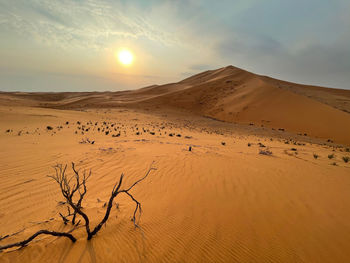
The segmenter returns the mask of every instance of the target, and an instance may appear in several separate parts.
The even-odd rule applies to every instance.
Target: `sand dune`
[[[24,239],[40,229],[72,232],[78,241],[74,244],[63,238],[41,236],[22,250],[8,249],[0,253],[0,262],[350,262],[350,234],[350,163],[346,157],[350,157],[349,115],[346,111],[348,92],[288,83],[261,76],[233,67],[226,67],[193,76],[177,83],[148,87],[133,91],[94,93],[0,93],[0,246]],[[132,190],[135,197],[142,203],[143,212],[138,230],[130,221],[135,205],[122,195],[116,199],[108,222],[91,241],[87,241],[83,224],[76,228],[69,224],[64,225],[58,213],[67,211],[60,203],[62,197],[57,185],[47,176],[53,173],[52,165],[69,163],[73,160],[79,169],[92,169],[92,174],[83,206],[94,226],[104,214],[104,205],[121,173],[125,173],[125,187],[142,177],[152,162],[157,169],[144,181]],[[93,140],[95,144],[85,143],[86,139]]]
[[[209,117],[228,122],[258,125],[278,129],[282,129],[340,143],[350,144],[350,91],[310,86],[292,83],[254,74],[232,66],[228,66],[220,69],[208,71],[195,75],[179,82],[163,85],[155,85],[133,91],[94,93],[44,93],[40,94],[6,93],[0,94],[0,100],[5,104],[7,100],[12,100],[8,103],[23,105],[37,106],[64,109],[113,107],[156,108],[165,110],[171,109],[188,111],[192,114]]]
[[[251,123],[277,129],[282,128],[293,132],[306,134],[316,137],[333,140],[342,143],[350,143],[349,133],[350,129],[350,91],[344,91],[294,84],[271,79],[253,74],[231,66],[225,68],[200,74],[180,82],[183,86],[187,84],[187,88],[150,99],[149,104],[156,105],[171,106],[175,108],[183,108],[202,115],[211,117],[228,122]],[[343,100],[339,103],[334,98],[334,94]],[[337,104],[342,106],[343,110],[337,109]]]

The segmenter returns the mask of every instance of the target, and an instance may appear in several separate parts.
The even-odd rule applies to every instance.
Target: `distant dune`
[[[292,132],[305,134],[309,136],[330,140],[340,143],[350,144],[350,90],[343,90],[304,85],[292,83],[254,74],[250,72],[231,66],[203,72],[176,83],[161,85],[155,85],[133,91],[94,93],[0,93],[0,99],[1,105],[6,103],[64,109],[85,108],[95,108],[128,106],[133,107],[184,110],[198,115],[205,116],[228,122],[235,122],[286,130]]]

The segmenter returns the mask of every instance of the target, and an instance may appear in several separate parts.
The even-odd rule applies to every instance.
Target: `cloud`
[[[237,36],[236,38],[226,39],[216,45],[216,50],[219,55],[226,59],[227,63],[234,61],[235,64],[254,72],[293,81],[307,83],[311,84],[350,89],[350,48],[346,45],[344,41],[337,41],[330,45],[319,43],[309,42],[297,48],[292,45],[286,46],[277,41],[267,37],[262,37],[246,38],[243,36]]]
[[[348,88],[350,72],[350,2],[345,0],[335,0],[331,3],[325,0],[295,1],[223,0],[219,3],[209,0],[181,0],[175,1],[167,0],[161,1],[87,0],[83,1],[21,0],[12,1],[0,0],[0,32],[4,37],[0,41],[0,47],[8,48],[17,45],[19,52],[27,53],[26,57],[36,50],[47,49],[47,53],[56,52],[51,57],[65,49],[65,54],[73,54],[71,60],[88,62],[97,60],[110,51],[118,44],[133,43],[144,52],[142,59],[146,72],[137,75],[165,75],[175,80],[185,71],[185,75],[230,64],[255,72],[292,81],[312,83],[344,88]],[[89,68],[92,72],[96,67],[83,64],[78,66]],[[97,66],[103,65],[102,58]],[[6,54],[3,48],[0,53]],[[96,56],[91,59],[86,59],[90,56]],[[46,56],[44,52],[39,55]]]
[[[171,44],[176,43],[176,37],[169,32],[161,31],[154,25],[148,21],[147,16],[137,9],[130,10],[126,5],[119,1],[115,2],[109,1],[66,1],[31,0],[33,1],[0,2],[0,30],[3,30],[15,32],[19,35],[24,35],[41,43],[58,47],[65,48],[75,47],[82,48],[93,48],[98,49],[106,47],[106,43],[109,43],[119,38],[136,38],[145,37],[151,40],[167,44]],[[127,9],[132,14],[128,14],[122,11]]]

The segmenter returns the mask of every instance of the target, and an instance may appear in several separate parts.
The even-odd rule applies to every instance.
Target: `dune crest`
[[[0,93],[0,100],[5,103],[63,109],[119,107],[147,108],[184,110],[197,115],[210,117],[227,122],[249,124],[290,131],[345,144],[350,144],[350,138],[348,134],[350,129],[350,91],[311,86],[292,83],[254,74],[233,66],[229,66],[218,69],[206,71],[195,75],[178,82],[162,85],[155,85],[131,91],[110,92],[49,93]]]

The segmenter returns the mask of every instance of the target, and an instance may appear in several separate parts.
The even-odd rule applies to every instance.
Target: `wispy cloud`
[[[64,48],[74,47],[85,48],[105,48],[107,43],[120,38],[136,38],[145,37],[151,40],[167,44],[173,44],[179,42],[175,36],[169,32],[161,31],[153,24],[148,21],[146,16],[136,8],[130,11],[128,6],[118,1],[114,2],[110,1],[61,1],[34,0],[30,1],[14,1],[16,2],[2,1],[0,4],[1,9],[0,18],[0,27],[4,29],[16,32],[19,35],[24,35],[37,41],[44,44],[58,46]],[[126,10],[131,13],[127,14]]]
[[[161,75],[169,77],[173,81],[184,76],[181,72],[186,72],[186,76],[200,71],[230,64],[260,73],[299,82],[304,82],[335,87],[349,88],[350,78],[350,2],[346,0],[335,0],[331,2],[324,0],[297,0],[293,1],[281,0],[262,1],[258,0],[223,0],[219,2],[208,0],[163,0],[134,1],[112,0],[60,0],[18,0],[14,1],[0,0],[0,56],[13,46],[18,48],[12,52],[22,53],[23,58],[37,55],[38,59],[42,59],[42,68],[46,66],[53,70],[56,60],[45,61],[42,57],[51,55],[57,57],[57,53],[67,56],[70,64],[74,62],[76,71],[82,68],[94,71],[98,67],[107,72],[111,66],[103,56],[110,56],[115,47],[122,44],[134,45],[142,54],[135,80],[145,79],[142,75],[156,76]],[[11,60],[11,65],[25,63],[17,53],[16,58]],[[0,60],[0,66],[7,66]],[[135,81],[135,88],[141,82]],[[25,67],[31,67],[28,61]],[[3,55],[7,60],[10,55]],[[30,51],[28,47],[35,46]],[[94,75],[101,75],[99,71]]]

